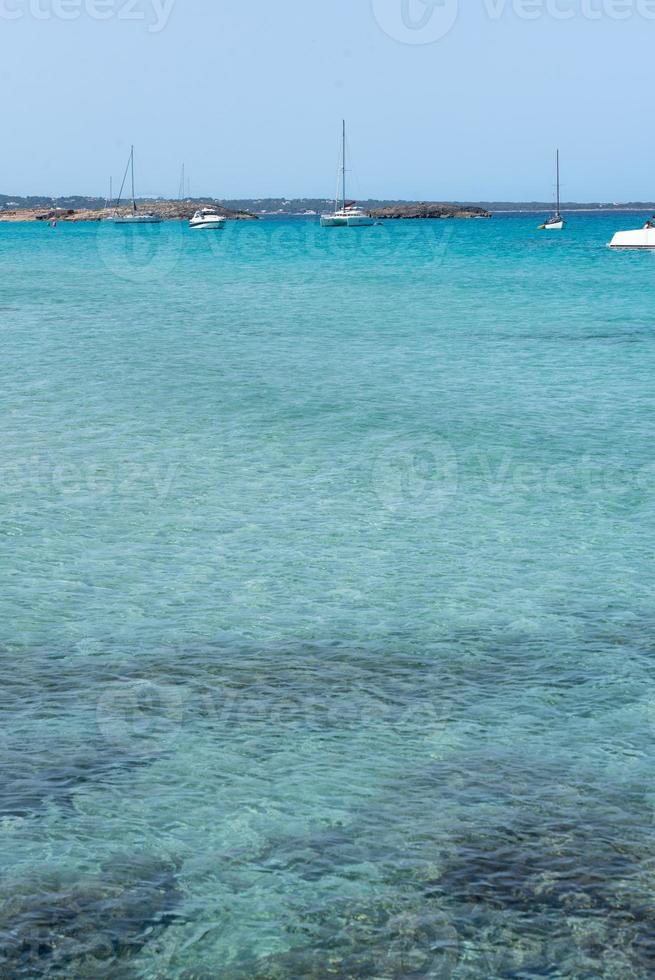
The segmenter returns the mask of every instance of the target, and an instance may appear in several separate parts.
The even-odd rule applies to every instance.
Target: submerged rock
[[[174,910],[179,898],[174,867],[167,862],[129,857],[95,878],[75,879],[54,873],[14,888],[4,889],[4,898],[0,906],[0,976],[30,980],[44,976],[77,977],[102,976],[121,977],[128,961],[149,941],[174,920]]]
[[[85,786],[108,782],[119,775],[123,770],[141,765],[143,760],[118,756],[109,745],[86,749],[50,743],[30,751],[5,753],[5,758],[0,757],[0,767],[3,773],[3,783],[0,795],[0,817],[30,817],[52,804],[65,808],[69,807],[77,791]]]
[[[306,925],[310,938],[302,945],[285,952],[231,966],[221,971],[221,980],[324,980],[372,980],[452,980],[460,958],[459,940],[453,925],[445,915],[429,905],[410,905],[398,895],[395,901],[383,900],[365,905],[339,902],[322,916],[315,913],[307,915]],[[315,935],[310,927],[320,930]]]
[[[650,838],[629,839],[583,810],[578,820],[546,818],[542,826],[523,821],[513,826],[493,826],[478,837],[451,842],[440,878],[425,888],[425,899],[445,904],[451,909],[463,940],[475,945],[489,974],[501,977],[548,975],[557,966],[562,976],[649,977],[655,975],[655,908],[651,896],[655,881]]]

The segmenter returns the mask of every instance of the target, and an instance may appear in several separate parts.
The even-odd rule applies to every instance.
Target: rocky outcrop
[[[87,209],[33,208],[23,208],[10,211],[0,211],[0,222],[41,221],[76,222],[101,221],[114,217],[115,207],[96,210]],[[241,211],[236,211],[217,205],[210,201],[195,201],[191,202],[177,201],[167,201],[141,204],[138,209],[161,216],[163,220],[189,220],[200,207],[208,207],[230,220],[258,220],[256,215]],[[118,214],[127,215],[132,211],[129,206],[118,208]]]
[[[29,980],[38,977],[133,977],[133,960],[146,945],[159,937],[176,919],[176,909],[181,897],[177,885],[177,864],[140,854],[129,853],[116,856],[94,875],[66,873],[60,868],[44,869],[32,879],[27,877],[10,885],[3,880],[3,900],[0,906],[0,977]]]
[[[462,218],[491,218],[491,213],[480,207],[440,203],[420,203],[396,205],[370,210],[370,215],[377,219],[409,219],[430,218],[439,219]]]

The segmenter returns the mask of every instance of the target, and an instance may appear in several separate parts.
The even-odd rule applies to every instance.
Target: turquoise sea
[[[653,557],[655,550],[655,255],[612,253],[605,247],[614,231],[643,224],[644,215],[573,215],[564,234],[539,233],[539,215],[499,216],[490,221],[420,221],[330,232],[307,220],[230,223],[223,233],[197,235],[176,224],[129,229],[105,225],[0,225],[0,548],[0,976],[190,980],[280,980],[303,978],[646,978],[655,975],[654,750],[655,728]]]

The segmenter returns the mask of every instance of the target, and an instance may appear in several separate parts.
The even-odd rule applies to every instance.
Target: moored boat
[[[557,173],[556,208],[555,212],[543,225],[539,226],[539,230],[546,230],[550,231],[559,230],[563,230],[566,224],[565,220],[561,214],[560,207],[560,161],[559,150],[557,150]]]
[[[362,209],[354,205],[346,207],[346,219],[348,227],[369,226],[375,223],[373,218]]]
[[[332,213],[321,215],[320,221],[321,227],[330,227],[345,226],[347,225],[347,221],[344,209],[339,209]]]
[[[369,226],[375,223],[369,214],[354,204],[349,203],[344,207],[339,209],[332,213],[321,216],[321,225],[325,227],[348,226],[348,227]]]
[[[357,227],[370,226],[375,223],[373,218],[362,209],[356,206],[356,202],[346,200],[346,133],[344,120],[342,124],[342,163],[340,172],[341,176],[341,200],[339,196],[339,190],[337,189],[334,212],[321,215],[320,221],[321,227]]]
[[[116,224],[148,224],[161,223],[163,219],[159,215],[143,212],[145,213],[135,213],[124,215],[115,215],[112,221]]]
[[[135,193],[134,164],[134,146],[132,146],[128,162],[119,194],[115,207],[113,219],[115,224],[150,224],[162,222],[162,217],[156,214],[147,212],[139,212],[136,204]],[[127,176],[131,170],[131,186],[132,208],[131,212],[123,215],[119,214],[118,211],[123,191]]]
[[[226,218],[210,208],[202,208],[197,210],[189,222],[189,228],[197,230],[219,230],[225,227]]]
[[[617,232],[613,237],[609,245],[610,248],[618,250],[655,250],[655,218],[649,219],[641,229],[632,230]]]

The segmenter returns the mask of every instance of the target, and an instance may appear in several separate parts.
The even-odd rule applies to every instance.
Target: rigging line
[[[132,187],[132,199],[133,211],[135,214],[137,210],[135,198],[135,191],[134,168],[134,147],[132,144],[131,151],[131,173],[132,177],[131,181]]]
[[[125,170],[125,171],[118,197],[116,201],[115,210],[119,207],[122,195],[127,178],[130,166],[131,160],[131,155]]]

